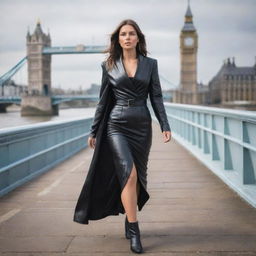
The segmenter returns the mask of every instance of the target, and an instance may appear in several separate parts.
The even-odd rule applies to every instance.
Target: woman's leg
[[[137,172],[134,164],[130,175],[124,188],[121,194],[121,199],[129,222],[136,222],[137,220],[137,195],[138,191],[137,180]]]

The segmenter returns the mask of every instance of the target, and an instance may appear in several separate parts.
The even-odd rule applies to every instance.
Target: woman
[[[143,252],[140,237],[140,232],[137,217],[137,204],[140,211],[150,197],[147,191],[147,163],[152,141],[151,115],[146,103],[149,95],[154,112],[160,124],[164,143],[171,140],[171,132],[163,103],[162,93],[158,73],[157,60],[147,56],[145,37],[135,21],[129,19],[121,22],[111,36],[111,42],[108,50],[109,56],[101,65],[103,70],[99,102],[97,106],[94,119],[88,140],[88,145],[94,149],[93,158],[83,187],[76,206],[74,217],[74,221],[84,224],[88,224],[88,220],[98,220],[110,215],[126,214],[125,223],[125,237],[130,240],[130,249],[137,254]]]

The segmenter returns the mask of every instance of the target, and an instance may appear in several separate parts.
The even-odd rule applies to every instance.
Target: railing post
[[[203,153],[208,154],[210,153],[209,142],[207,132],[205,129],[203,132]],[[207,114],[203,114],[204,123],[204,127],[206,128],[210,128],[209,127],[207,120]]]
[[[192,125],[191,127],[192,133],[192,144],[195,145],[196,145],[196,138],[195,129],[196,129],[194,125]],[[192,116],[192,120],[191,120],[193,124],[195,123],[195,112],[191,111]]]
[[[231,154],[230,149],[229,142],[228,140],[224,138],[224,170],[233,170],[233,166]],[[228,118],[226,117],[224,117],[224,135],[230,135],[230,134],[228,123]]]
[[[251,151],[247,148],[243,147],[243,184],[255,184],[256,182],[255,176],[256,174],[254,171],[254,165],[256,165],[256,159],[255,161],[256,155],[256,153]],[[253,128],[250,129],[250,125],[245,122],[242,122],[242,139],[244,143],[246,143],[250,144],[251,143],[250,138],[251,134],[253,136],[256,136],[256,133],[253,134],[253,132],[249,133],[248,129],[248,127],[251,131]],[[254,157],[254,164],[253,161],[253,155]]]
[[[256,207],[256,118],[256,114],[251,111],[235,110],[201,106],[196,106],[185,104],[166,103],[168,117],[170,117],[176,128],[173,136],[177,140],[210,169],[241,196],[254,206]],[[171,127],[174,125],[170,123]]]

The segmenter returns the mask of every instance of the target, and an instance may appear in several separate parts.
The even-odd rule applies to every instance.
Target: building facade
[[[6,82],[4,86],[2,86],[1,91],[1,96],[5,96],[9,97],[14,96],[19,96],[24,93],[26,93],[28,89],[27,85],[17,84],[16,84],[14,80],[11,79]]]
[[[254,66],[250,67],[240,67],[236,66],[234,56],[231,62],[230,58],[226,59],[218,72],[211,80],[209,83],[209,88],[211,100],[211,104],[240,104],[244,103],[251,104],[256,104],[256,59]]]

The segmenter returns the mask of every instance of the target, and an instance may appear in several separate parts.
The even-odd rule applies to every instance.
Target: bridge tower
[[[46,35],[43,31],[41,27],[40,21],[38,21],[35,29],[32,35],[28,30],[26,41],[27,49],[28,83],[28,94],[22,97],[21,108],[21,115],[53,115],[58,114],[58,106],[53,106],[51,99],[51,55],[44,55],[43,52],[44,47],[51,47],[51,41],[50,34]]]

